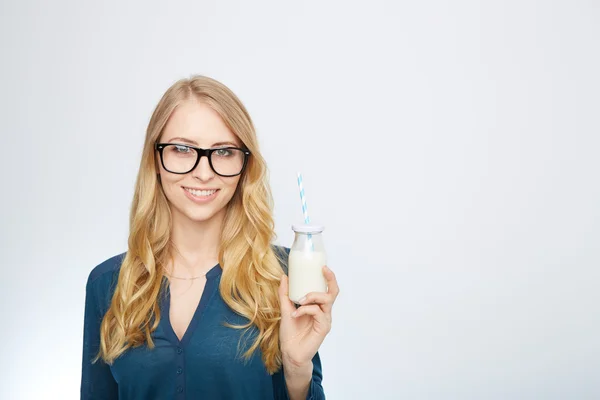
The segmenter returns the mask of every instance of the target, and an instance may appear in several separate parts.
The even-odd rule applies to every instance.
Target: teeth
[[[195,196],[200,197],[207,197],[215,193],[217,191],[215,190],[197,190],[186,188],[184,189],[186,190]]]

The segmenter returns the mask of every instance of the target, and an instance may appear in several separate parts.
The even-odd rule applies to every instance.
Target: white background
[[[243,100],[253,117],[271,174],[279,243],[291,245],[291,224],[302,220],[295,173],[302,170],[312,220],[324,224],[330,266],[337,274],[342,291],[334,310],[334,328],[321,349],[327,399],[600,399],[600,210],[600,136],[600,7],[597,1],[349,1],[222,1],[152,2],[4,0],[0,6],[0,164],[2,175],[0,223],[1,399],[75,399],[79,397],[84,290],[88,272],[103,260],[126,250],[129,211],[146,125],[162,93],[176,80],[198,72],[223,81]]]

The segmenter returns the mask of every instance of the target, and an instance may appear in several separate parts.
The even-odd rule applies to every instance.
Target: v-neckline
[[[221,266],[218,264],[206,273],[206,280],[204,288],[197,306],[191,319],[181,339],[179,339],[172,326],[170,316],[170,288],[167,284],[164,299],[162,312],[166,327],[166,334],[169,340],[174,344],[180,347],[184,347],[189,341],[197,327],[200,318],[207,306],[217,287],[216,282],[216,278],[221,274]]]

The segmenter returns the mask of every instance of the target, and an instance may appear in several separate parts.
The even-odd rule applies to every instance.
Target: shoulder
[[[273,246],[273,250],[277,259],[278,259],[279,263],[286,275],[288,274],[288,259],[290,251],[290,248],[284,246],[274,245]]]
[[[99,311],[103,314],[107,310],[117,283],[122,262],[125,257],[126,253],[121,253],[105,260],[93,268],[88,277],[86,288],[87,295],[92,302],[96,303]]]
[[[97,281],[112,275],[119,272],[123,259],[125,258],[126,252],[125,252],[109,258],[93,268],[88,277],[88,285],[92,285]]]

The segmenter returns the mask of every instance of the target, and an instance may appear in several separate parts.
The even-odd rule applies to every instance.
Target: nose
[[[213,178],[215,174],[210,165],[208,157],[202,156],[199,161],[198,165],[196,167],[192,172],[192,176],[202,181],[207,181]]]

